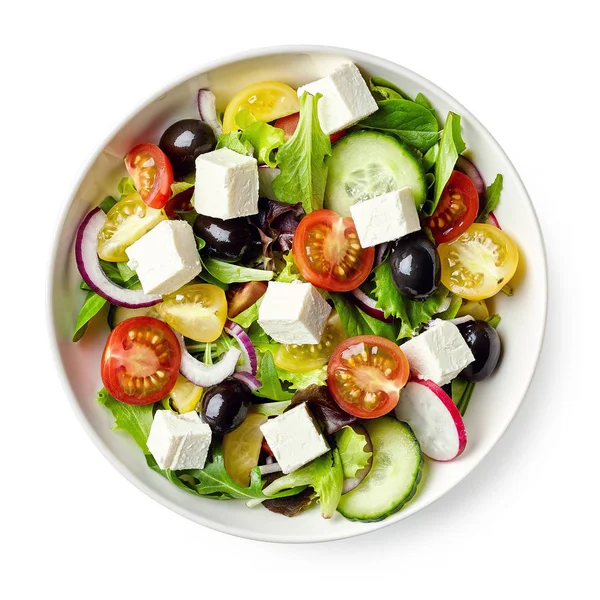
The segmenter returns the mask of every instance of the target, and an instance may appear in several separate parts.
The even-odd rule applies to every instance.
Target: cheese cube
[[[469,347],[456,326],[450,322],[437,319],[433,321],[429,329],[401,345],[410,365],[411,372],[420,379],[426,379],[432,381],[440,386],[447,384],[475,359]]]
[[[321,127],[324,133],[329,135],[355,124],[362,119],[375,112],[378,108],[377,104],[357,67],[352,63],[345,63],[336,69],[331,75],[298,88],[298,95],[301,96],[305,91],[313,95],[319,93],[323,96],[318,102],[318,114]]]
[[[147,446],[160,468],[164,470],[203,469],[212,437],[210,426],[194,411],[182,414],[177,414],[169,410],[158,410],[155,415],[147,442]]]
[[[199,214],[222,219],[229,219],[257,214],[259,193],[258,164],[255,158],[243,155],[226,148],[222,148],[199,156],[196,160],[196,180],[194,194],[194,207]]]
[[[305,403],[303,403],[264,423],[260,428],[279,465],[285,474],[289,473],[308,463],[328,451],[329,447],[320,430],[317,426]]]
[[[271,281],[263,298],[259,310],[259,323],[266,333],[276,341],[286,344],[315,344],[319,343],[328,318],[332,308],[323,298],[316,288],[309,283],[284,283]]]
[[[355,224],[360,242],[363,248],[374,246],[381,243],[396,240],[410,233],[421,230],[419,218],[412,193],[409,186],[401,189],[359,202],[349,208]]]
[[[128,264],[137,274],[145,293],[163,295],[172,293],[193,279],[201,272],[202,268],[195,238],[192,228],[187,222],[180,220],[165,220],[160,223],[125,250],[129,260]]]

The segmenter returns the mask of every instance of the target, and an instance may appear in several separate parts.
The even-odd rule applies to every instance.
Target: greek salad
[[[468,437],[463,419],[476,383],[491,376],[500,360],[499,315],[489,313],[496,293],[512,294],[510,283],[519,263],[518,247],[494,216],[504,182],[500,173],[488,187],[466,152],[459,115],[450,112],[443,118],[421,92],[412,98],[392,83],[377,77],[366,78],[348,61],[326,77],[295,89],[277,81],[258,82],[242,89],[225,104],[208,89],[198,90],[198,113],[171,124],[158,139],[142,140],[124,158],[125,171],[116,191],[85,217],[76,234],[75,252],[85,294],[72,341],[79,341],[93,317],[105,314],[110,330],[100,364],[103,387],[97,398],[113,415],[115,427],[129,433],[143,452],[148,466],[186,492],[213,499],[236,499],[291,517],[317,504],[322,516],[369,522],[381,520],[401,509],[418,492],[424,460],[452,461],[465,451]]]

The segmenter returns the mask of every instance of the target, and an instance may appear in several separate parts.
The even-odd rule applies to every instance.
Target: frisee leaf
[[[365,450],[367,443],[366,436],[357,432],[350,426],[346,426],[336,434],[336,442],[339,450],[345,479],[355,477],[358,472],[366,467],[369,463],[372,453]]]
[[[292,137],[279,148],[277,156],[280,173],[273,181],[273,191],[276,197],[281,201],[294,204],[300,201],[306,213],[323,208],[323,201],[327,177],[327,157],[331,155],[331,145],[329,136],[324,134],[319,123],[317,108],[320,94],[313,96],[305,92],[300,99],[300,115],[298,125]]]

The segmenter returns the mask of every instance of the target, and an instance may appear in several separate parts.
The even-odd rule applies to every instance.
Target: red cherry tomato
[[[267,292],[267,284],[262,281],[252,281],[230,287],[226,294],[228,305],[228,316],[230,319],[234,318],[254,304]]]
[[[171,186],[174,181],[173,171],[169,159],[159,147],[153,144],[146,143],[135,146],[126,156],[125,163],[127,170],[142,200],[150,207],[159,209],[164,207],[171,195]]]
[[[335,401],[341,409],[354,416],[361,418],[375,418],[386,414],[396,407],[400,397],[400,391],[407,382],[409,375],[409,363],[404,353],[397,344],[379,336],[365,335],[350,338],[341,343],[334,352],[328,366],[328,387]]]
[[[350,291],[359,287],[367,278],[373,266],[375,253],[374,248],[361,248],[353,219],[349,217],[342,218],[332,210],[322,209],[313,212],[302,219],[293,237],[293,249],[294,261],[299,271],[304,278],[315,286],[332,291]]]
[[[426,224],[433,234],[436,244],[449,242],[457,238],[471,226],[477,216],[479,208],[479,197],[475,186],[469,177],[460,171],[454,170],[443,191],[435,211]]]
[[[169,326],[156,318],[141,316],[127,319],[116,326],[109,335],[102,357],[101,368],[101,376],[105,387],[114,398],[123,403],[134,405],[142,405],[154,403],[168,395],[176,384],[181,360],[181,350],[178,340]]]
[[[276,120],[273,126],[284,130],[285,134],[285,138],[286,142],[294,133],[297,127],[299,119],[299,113],[295,113]],[[339,140],[347,134],[346,130],[342,130],[330,135],[330,140],[332,144]]]

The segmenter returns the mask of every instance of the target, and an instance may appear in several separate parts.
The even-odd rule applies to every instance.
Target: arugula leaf
[[[351,426],[346,426],[336,434],[336,441],[339,452],[345,478],[354,478],[358,472],[367,466],[372,455],[372,452],[364,451],[367,444],[366,436],[356,432]]]
[[[319,457],[306,465],[289,474],[278,478],[263,490],[270,498],[286,489],[299,486],[312,486],[320,500],[321,514],[324,518],[331,518],[334,514],[342,495],[343,481],[344,475],[339,451],[337,448]]]
[[[331,293],[330,295],[348,338],[360,335],[377,335],[395,341],[398,335],[398,331],[397,326],[393,323],[386,323],[374,318],[367,314],[348,300],[341,294],[336,293]]]
[[[279,343],[273,341],[264,331],[258,322],[254,322],[250,327],[247,333],[255,349],[259,352],[264,353],[268,352],[275,353],[279,347]]]
[[[277,368],[277,373],[280,380],[290,383],[290,388],[294,390],[300,390],[312,385],[322,386],[326,385],[327,377],[327,367],[326,365],[310,371],[301,373],[295,372],[290,372],[283,369]]]
[[[377,101],[381,101],[389,99],[405,99],[410,100],[410,97],[394,84],[380,77],[371,77],[369,80],[369,87],[374,97]]]
[[[260,305],[262,301],[262,298],[259,298],[256,302],[245,310],[240,313],[236,316],[231,318],[232,321],[238,324],[245,329],[248,329],[258,318]]]
[[[107,300],[98,295],[96,292],[90,290],[87,293],[83,304],[78,315],[72,339],[73,343],[79,341],[83,336],[87,328],[88,322],[104,307],[107,302]]]
[[[361,121],[361,127],[387,132],[395,135],[404,142],[424,153],[438,141],[438,124],[434,115],[426,108],[409,100],[399,99],[391,99],[378,102],[379,109],[372,115]]]
[[[103,212],[108,213],[111,208],[117,203],[117,201],[114,197],[110,196],[106,196],[100,205],[100,209],[101,208]]]
[[[137,284],[139,280],[135,271],[130,268],[126,262],[117,262],[116,265],[119,272],[120,277],[123,283],[123,284],[127,284],[135,279]]]
[[[204,258],[203,263],[206,270],[215,278],[223,283],[229,284],[238,282],[259,281],[268,281],[272,279],[274,274],[270,271],[259,269],[255,269],[244,267],[230,263],[225,262],[212,258]]]
[[[250,142],[241,140],[242,131],[238,131],[223,133],[218,136],[217,141],[216,149],[226,148],[243,155],[252,156],[254,152],[254,148]]]
[[[432,169],[436,162],[439,154],[439,143],[436,143],[426,152],[422,159],[422,167],[424,172],[426,173]]]
[[[281,401],[290,400],[293,396],[293,392],[283,390],[277,369],[274,363],[272,353],[268,351],[264,353],[261,362],[258,377],[262,384],[261,388],[254,392],[256,396],[276,401]]]
[[[210,284],[215,285],[226,291],[229,289],[229,284],[225,283],[211,274],[206,267],[205,262],[201,255],[200,259],[203,267],[201,272],[196,276],[203,281]],[[197,238],[197,242],[201,238]]]
[[[127,432],[135,441],[145,454],[149,453],[146,443],[149,435],[153,419],[153,407],[151,404],[147,405],[131,405],[119,402],[111,396],[104,387],[98,393],[97,401],[105,406],[110,410],[114,417],[115,421],[113,428]]]
[[[281,201],[294,204],[300,201],[306,213],[323,208],[323,200],[325,191],[328,166],[325,158],[331,155],[331,145],[329,136],[324,134],[319,123],[317,108],[321,93],[314,96],[305,91],[300,99],[300,114],[298,126],[292,137],[279,148],[277,156],[281,172],[273,181],[273,191],[276,197]]]
[[[443,190],[451,175],[456,163],[458,156],[464,152],[466,145],[461,135],[460,116],[452,112],[449,112],[441,136],[439,153],[435,167],[435,184],[433,201],[428,200],[425,205],[423,210],[426,215],[431,215],[435,211]]]
[[[458,377],[451,382],[451,396],[461,415],[464,416],[466,412],[475,387],[475,383],[466,381]]]
[[[274,127],[266,123],[257,121],[253,114],[247,108],[237,113],[235,120],[242,131],[241,138],[242,143],[249,143],[256,150],[258,163],[263,163],[273,168],[277,166],[278,161],[275,152],[284,142],[285,133],[282,129]]]
[[[497,207],[499,203],[500,197],[503,187],[503,176],[498,173],[493,183],[487,187],[485,195],[486,203],[476,221],[480,223],[485,223],[490,212],[494,211]]]

